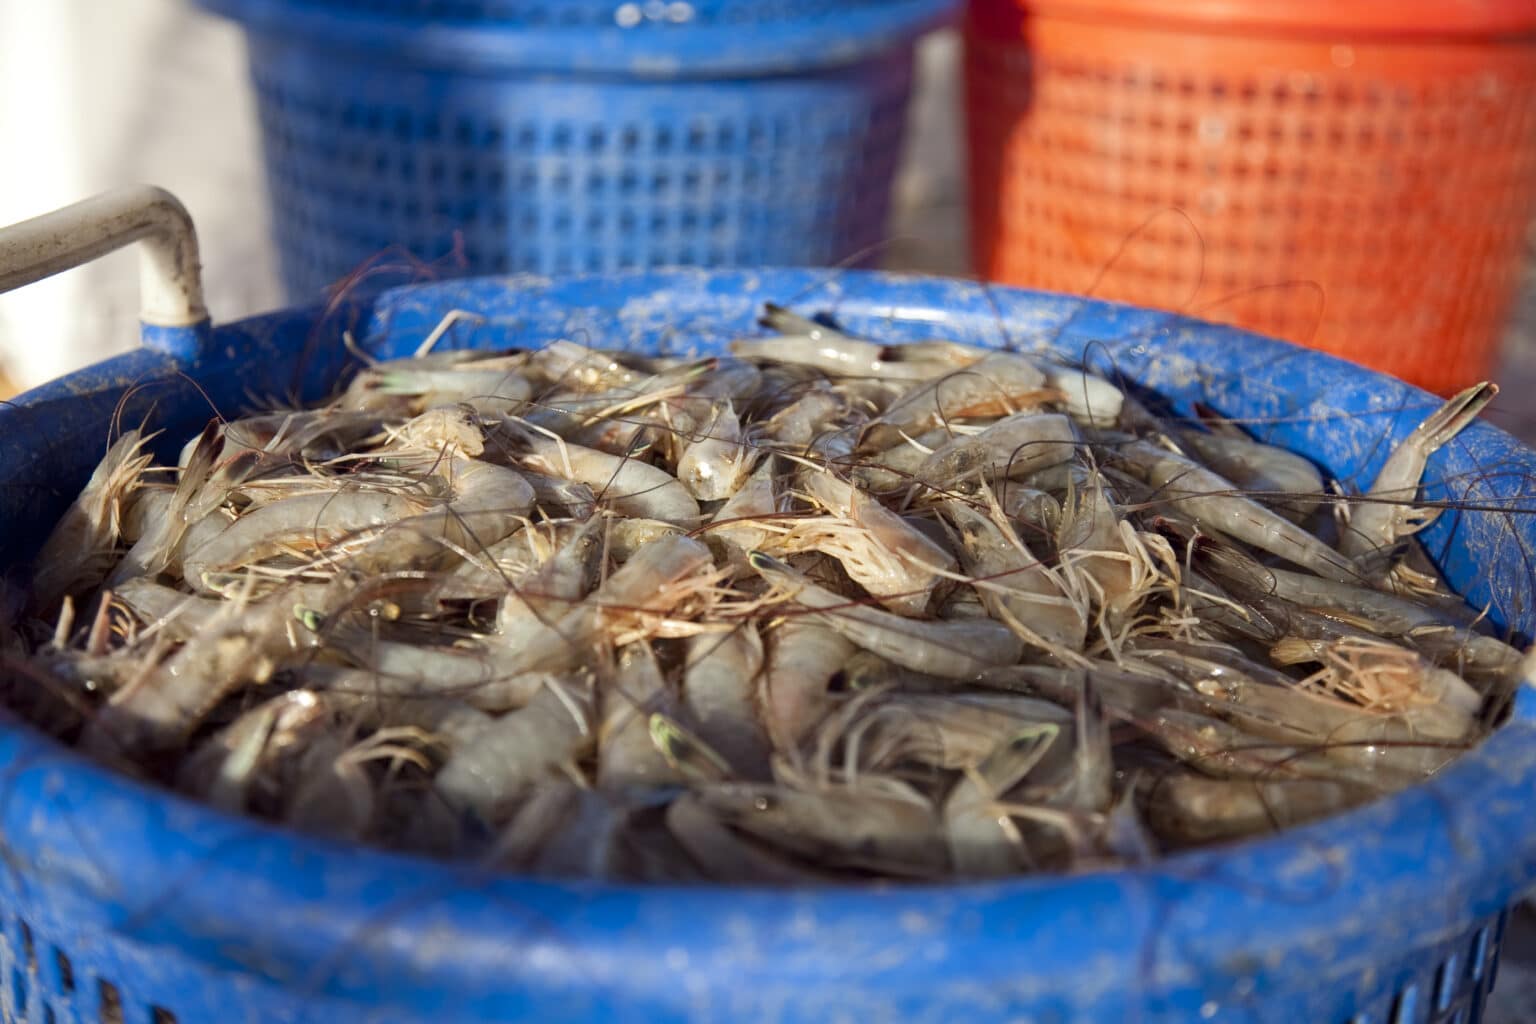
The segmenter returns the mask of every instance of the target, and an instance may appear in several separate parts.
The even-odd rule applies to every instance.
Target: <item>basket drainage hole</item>
[[[99,1011],[98,1018],[100,1024],[125,1024],[123,1014],[121,996],[116,986],[107,980],[98,980]]]
[[[60,949],[56,947],[52,950],[61,989],[66,993],[73,992],[75,987],[75,982],[72,963],[67,955]]]
[[[19,929],[23,946],[26,967],[29,973],[36,973],[37,969],[36,950],[33,935],[29,925],[23,920],[18,920]]]
[[[1435,982],[1434,1008],[1438,1012],[1444,1013],[1448,1010],[1458,990],[1460,981],[1459,958],[1455,953],[1451,953],[1438,969]]]
[[[1421,1019],[1420,1010],[1420,998],[1418,988],[1415,984],[1409,984],[1400,991],[1397,997],[1391,1019],[1392,1024],[1416,1024]]]

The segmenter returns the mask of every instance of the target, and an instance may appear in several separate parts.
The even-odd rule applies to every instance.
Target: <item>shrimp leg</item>
[[[1023,857],[1023,838],[1010,818],[995,811],[994,804],[1033,770],[1057,739],[1061,729],[1055,722],[1024,726],[1005,740],[978,766],[958,779],[943,806],[944,828],[955,872],[962,877],[978,878],[1005,875],[1018,870]]]

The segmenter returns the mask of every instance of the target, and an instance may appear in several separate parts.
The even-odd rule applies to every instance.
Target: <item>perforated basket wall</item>
[[[1536,33],[1492,24],[1500,8],[1515,23],[1518,4],[1333,4],[1320,2],[1159,5],[1140,0],[1091,3],[973,0],[967,28],[967,113],[970,136],[971,226],[976,268],[996,280],[1184,311],[1310,345],[1443,392],[1488,376],[1519,276],[1536,192]],[[1397,25],[1362,28],[1348,23],[1399,8]],[[1460,21],[1473,24],[1484,10],[1488,25],[1444,23],[1458,5]],[[1527,4],[1519,21],[1536,22]]]
[[[904,130],[911,58],[905,50],[847,69],[746,81],[631,82],[486,78],[332,59],[318,64],[309,48],[260,38],[251,49],[284,280],[292,295],[310,295],[389,246],[400,246],[455,273],[600,271],[664,265],[830,264],[880,243]],[[452,258],[457,234],[462,243],[462,265]]]

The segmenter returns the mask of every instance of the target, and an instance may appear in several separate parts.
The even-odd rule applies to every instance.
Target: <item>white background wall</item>
[[[247,86],[243,41],[237,27],[193,10],[185,0],[0,0],[0,225],[21,220],[115,185],[144,180],[168,188],[187,205],[199,230],[209,307],[217,322],[272,308],[282,303],[267,233],[267,215],[253,102]],[[136,344],[137,279],[132,254],[119,254],[92,266],[0,297],[0,370],[18,387],[29,387]],[[952,34],[926,43],[909,151],[922,157],[909,160],[901,181],[887,263],[911,269],[950,270],[959,267],[962,211],[959,198],[958,125],[950,74],[958,48]]]
[[[170,189],[188,206],[200,231],[210,309],[222,320],[273,306],[277,300],[252,106],[245,84],[244,52],[238,29],[191,11],[177,0],[0,0],[0,223],[12,223],[118,184],[147,180]],[[133,254],[119,254],[84,268],[0,297],[0,365],[17,386],[30,386],[136,344],[137,278]]]

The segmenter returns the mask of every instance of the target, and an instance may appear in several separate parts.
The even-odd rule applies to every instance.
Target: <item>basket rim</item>
[[[1160,28],[1233,33],[1321,36],[1342,44],[1443,39],[1536,42],[1536,6],[1517,0],[1365,0],[1342,3],[1334,0],[1182,0],[1173,6],[1161,0],[976,0],[977,11],[1017,11],[1024,15]]]
[[[610,76],[650,80],[678,80],[795,74],[854,65],[912,46],[918,36],[955,19],[958,0],[891,0],[818,19],[799,19],[745,30],[733,25],[698,26],[685,23],[626,28],[481,26],[390,15],[345,14],[288,0],[194,0],[200,8],[242,24],[253,35],[275,41],[349,52],[379,61],[465,73],[539,73]]]
[[[440,1015],[444,993],[504,1018],[526,1009],[553,1019],[584,1019],[597,996],[688,1011],[702,976],[724,993],[749,992],[755,1007],[833,1008],[900,1016],[904,1007],[971,1008],[1039,997],[1081,1009],[1126,997],[1116,987],[1175,1008],[1199,1008],[1207,999],[1262,1000],[1300,972],[1313,983],[1401,955],[1403,936],[1452,937],[1503,908],[1536,877],[1536,834],[1527,811],[1536,776],[1536,688],[1526,685],[1506,726],[1432,780],[1354,811],[1272,836],[1175,854],[1148,867],[948,886],[785,889],[616,885],[529,880],[329,842],[227,814],[115,774],[8,717],[0,727],[0,843],[26,894],[13,911],[46,913],[48,892],[66,890],[76,926],[187,954],[211,970],[252,972],[335,999],[393,1003]],[[757,269],[737,271],[654,271],[555,279],[524,277],[449,282],[388,291],[374,302],[373,328],[412,331],[480,295],[514,296],[528,317],[566,306],[650,317],[658,296],[734,302],[745,291],[845,303],[915,319],[949,301],[975,311],[1072,310],[1084,346],[1125,331],[1191,348],[1193,360],[1237,352],[1250,368],[1285,359],[1291,372],[1351,390],[1378,384],[1433,405],[1433,397],[1337,359],[1247,332],[1153,310],[970,282],[874,273]],[[295,317],[287,311],[219,327],[212,349],[229,351]],[[110,362],[20,398],[22,408],[76,393],[93,376],[112,378]],[[1476,440],[1536,469],[1536,454],[1493,426],[1476,424]],[[337,949],[352,957],[345,972],[334,969]],[[12,412],[0,409],[0,438]]]

